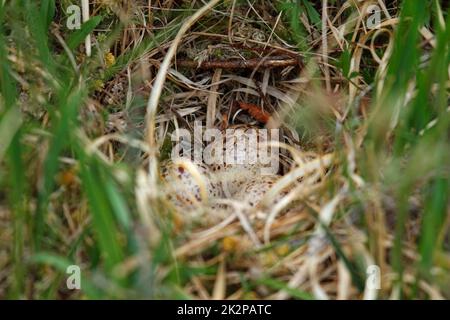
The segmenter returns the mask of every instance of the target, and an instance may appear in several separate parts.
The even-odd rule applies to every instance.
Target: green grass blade
[[[81,174],[84,190],[89,200],[93,221],[94,229],[98,238],[100,248],[108,271],[112,272],[114,267],[118,265],[123,260],[124,254],[121,243],[119,241],[118,236],[120,233],[115,223],[115,219],[108,196],[105,190],[105,182],[101,167],[95,158],[88,159],[86,155],[82,155],[83,163],[81,167]]]
[[[81,28],[73,33],[69,36],[66,42],[68,47],[73,50],[83,42],[88,34],[90,34],[98,25],[102,20],[102,16],[96,16],[91,18],[81,26]]]
[[[41,15],[43,20],[45,21],[45,25],[47,29],[49,28],[55,14],[55,0],[42,0],[41,3],[40,15]]]
[[[40,186],[39,185],[38,205],[35,219],[34,238],[36,249],[40,248],[44,230],[48,199],[54,185],[54,177],[59,168],[59,161],[58,159],[63,149],[69,144],[71,135],[70,129],[76,118],[78,108],[81,106],[86,93],[83,88],[77,88],[66,97],[65,100],[61,101],[61,114],[58,122],[55,121],[55,127],[52,133],[49,150],[46,157],[44,165],[44,171]]]
[[[260,285],[264,285],[272,289],[278,290],[282,290],[289,294],[291,297],[302,300],[314,300],[314,296],[308,293],[298,289],[289,287],[286,283],[283,282],[273,278],[268,277],[264,277],[255,281]]]

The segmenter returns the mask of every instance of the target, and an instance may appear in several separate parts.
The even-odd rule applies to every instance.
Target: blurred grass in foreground
[[[119,56],[114,67],[105,68],[100,61],[126,27],[125,23],[114,20],[115,27],[108,33],[103,46],[96,48],[91,59],[80,55],[77,50],[84,40],[84,36],[97,28],[107,28],[111,15],[97,16],[75,33],[56,26],[52,21],[64,22],[54,0],[41,1],[7,1],[0,5],[0,209],[10,212],[10,221],[3,232],[12,234],[11,244],[0,243],[0,248],[11,258],[8,277],[0,285],[5,298],[63,298],[70,295],[63,287],[66,268],[72,264],[81,264],[83,271],[83,288],[80,298],[187,298],[181,288],[185,279],[197,274],[216,274],[216,267],[193,268],[176,261],[172,255],[172,226],[167,222],[161,222],[162,240],[156,244],[148,242],[149,235],[139,228],[135,190],[137,170],[127,163],[108,162],[88,148],[91,137],[86,132],[89,98],[94,92],[95,74],[102,68],[104,81],[130,65],[137,58],[172,38],[184,16],[180,13],[169,26],[154,32],[152,36]],[[403,1],[391,55],[385,69],[374,72],[373,95],[369,119],[363,124],[354,113],[342,124],[355,141],[361,138],[355,129],[364,127],[367,131],[356,154],[361,176],[368,184],[364,195],[354,189],[352,206],[365,209],[366,233],[377,264],[384,265],[379,239],[387,218],[368,207],[377,207],[380,193],[393,195],[396,205],[394,246],[388,257],[396,273],[399,297],[418,298],[417,292],[403,291],[402,271],[405,266],[402,258],[410,196],[415,193],[422,201],[419,249],[420,259],[416,266],[416,282],[424,279],[442,288],[449,299],[450,270],[449,217],[450,161],[450,114],[449,110],[450,20],[437,1]],[[76,199],[67,199],[68,203],[77,203],[77,218],[89,216],[88,223],[74,231],[75,237],[66,239],[67,226],[60,220],[66,209],[57,204],[64,195],[59,177],[64,174],[70,177],[71,168],[75,168],[81,187]],[[298,11],[288,11],[287,19],[295,33],[291,40],[302,50],[309,51],[308,45],[301,42],[305,32],[295,18],[302,9],[316,26],[320,23],[320,16],[312,1],[289,2],[279,0],[280,11],[294,7]],[[432,26],[435,33],[435,44],[425,52],[421,44],[420,29],[422,25]],[[283,283],[266,278],[260,281],[269,286],[283,288]],[[297,298],[310,298],[310,294],[288,288]],[[448,273],[436,275],[432,269],[438,265]],[[162,281],[155,274],[158,268],[167,272]],[[346,62],[350,51],[345,51],[336,59]]]

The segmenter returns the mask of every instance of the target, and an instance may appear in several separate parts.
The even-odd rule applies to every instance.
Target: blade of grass
[[[322,223],[320,223],[322,227],[325,231],[327,236],[335,251],[337,256],[342,260],[347,269],[350,273],[353,283],[360,292],[364,292],[365,283],[363,275],[364,273],[359,270],[357,264],[351,262],[349,258],[345,254],[338,240],[334,236],[328,226]]]
[[[46,24],[46,28],[48,29],[54,17],[55,13],[55,0],[42,0],[41,3],[41,7],[40,14],[45,22]]]
[[[268,277],[264,277],[259,279],[258,280],[257,278],[256,283],[260,285],[264,285],[270,288],[277,290],[282,290],[289,294],[291,297],[302,300],[314,300],[314,297],[310,294],[301,290],[294,288],[289,287],[287,284],[282,281],[280,281],[276,279]]]
[[[24,8],[16,9],[17,10],[23,10],[20,12],[24,12],[25,17],[25,21],[27,21],[28,27],[33,37],[34,42],[39,53],[39,57],[42,63],[49,72],[50,74],[55,75],[55,64],[51,54],[51,51],[49,45],[47,20],[49,16],[44,16],[44,14],[48,14],[48,12],[41,12],[38,8],[36,3],[32,1],[26,1]],[[35,13],[40,12],[39,15]]]
[[[70,140],[72,125],[76,118],[78,108],[82,105],[82,102],[86,94],[85,88],[79,87],[68,93],[68,96],[61,101],[61,114],[58,120],[54,119],[55,125],[50,142],[50,146],[44,164],[43,175],[39,186],[38,203],[35,219],[34,236],[34,241],[36,249],[40,249],[45,224],[45,220],[49,196],[54,185],[54,177],[59,167],[59,162],[58,158],[63,149],[69,144]],[[71,89],[65,89],[64,92]]]
[[[17,107],[11,107],[0,119],[0,135],[1,139],[0,144],[0,161],[2,160],[6,153],[15,135],[20,128],[22,123],[22,115]]]
[[[118,264],[123,261],[124,255],[121,244],[118,237],[120,233],[115,223],[115,218],[111,208],[111,204],[105,189],[105,182],[103,178],[102,167],[94,157],[90,157],[84,154],[84,151],[79,150],[81,167],[81,175],[84,191],[89,201],[94,228],[98,239],[100,248],[104,259],[107,271],[111,273]]]
[[[26,266],[24,264],[24,245],[26,221],[26,206],[25,197],[26,193],[25,189],[26,183],[25,172],[22,160],[22,154],[19,131],[22,124],[22,116],[20,110],[16,105],[17,91],[10,72],[11,69],[8,62],[6,44],[4,38],[3,21],[4,13],[3,6],[0,6],[0,97],[2,97],[4,110],[0,109],[0,164],[7,152],[7,166],[10,171],[10,182],[11,190],[8,195],[10,204],[13,214],[13,249],[12,256],[14,277],[12,281],[11,289],[7,294],[12,298],[17,299],[22,298],[24,291]]]
[[[102,20],[102,16],[95,16],[90,18],[87,22],[83,23],[80,29],[71,34],[68,38],[67,43],[68,47],[73,50],[77,47],[82,43],[83,43],[87,35],[91,33],[98,25]]]
[[[437,251],[441,250],[440,246],[437,246],[438,235],[440,234],[441,229],[444,225],[445,218],[447,213],[447,205],[449,202],[449,180],[445,178],[438,178],[431,186],[424,212],[421,236],[419,248],[421,258],[420,261],[420,270],[423,276],[427,278],[430,276],[430,272],[433,265],[433,259]]]
[[[40,252],[31,257],[30,262],[36,264],[40,264],[48,266],[51,266],[60,272],[58,279],[65,278],[68,274],[66,273],[69,266],[75,265],[72,261],[64,257],[48,252]],[[104,296],[104,293],[99,290],[89,278],[85,276],[81,269],[81,289],[89,298],[94,299],[99,299]]]

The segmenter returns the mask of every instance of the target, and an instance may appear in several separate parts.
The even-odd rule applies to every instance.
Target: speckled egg
[[[278,166],[279,162],[277,149],[267,146],[269,140],[267,131],[250,127],[238,127],[222,131],[223,139],[213,142],[210,147],[212,158],[215,158],[215,163],[210,164],[211,171],[215,174],[216,179],[221,182],[225,195],[231,196],[238,192],[246,182],[257,177],[269,174],[276,175],[278,171]]]
[[[273,186],[280,178],[282,176],[276,175],[261,175],[263,176],[256,177],[245,182],[241,187],[239,191],[235,194],[234,198],[237,200],[244,201],[249,205],[253,207],[258,206],[265,195]],[[287,193],[283,191],[275,200],[275,202],[281,197]]]
[[[218,198],[222,197],[222,191],[220,185],[214,182],[209,168],[203,164],[191,164],[195,170],[194,171],[180,163],[169,161],[162,165],[162,179],[166,187],[168,199],[177,207],[186,208],[193,208],[200,204],[210,200],[214,198]],[[202,184],[204,187],[204,193],[202,196]]]

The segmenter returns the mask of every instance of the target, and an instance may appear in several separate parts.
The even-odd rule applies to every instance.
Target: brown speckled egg
[[[212,181],[210,170],[206,165],[193,164],[200,175],[197,179],[188,169],[182,165],[170,161],[162,164],[162,179],[166,186],[166,189],[169,200],[177,207],[186,208],[194,208],[199,204],[214,198],[218,198],[222,196],[222,191],[220,185]],[[200,186],[202,182],[203,181],[206,193],[206,199],[202,198],[201,190]],[[198,178],[203,180],[199,181]]]
[[[282,176],[276,175],[261,175],[263,176],[256,177],[244,183],[240,189],[235,195],[234,198],[237,200],[243,201],[253,207],[258,206],[264,196],[280,178]],[[280,197],[285,195],[284,191],[275,201],[277,201]]]
[[[226,130],[222,132],[224,138],[219,141],[214,141],[211,145],[211,150],[223,150],[218,162],[210,165],[211,170],[215,175],[217,180],[221,181],[225,195],[231,196],[237,193],[247,181],[251,180],[268,173],[275,175],[278,170],[278,153],[272,154],[269,148],[266,144],[269,137],[260,129],[256,129],[252,127],[240,127]],[[264,158],[260,157],[264,152]]]

